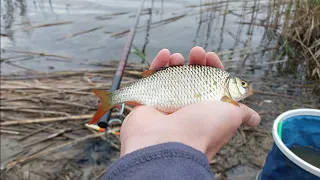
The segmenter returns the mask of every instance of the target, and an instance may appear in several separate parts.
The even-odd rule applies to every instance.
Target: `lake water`
[[[92,0],[88,1],[80,0],[55,0],[29,1],[19,0],[14,1],[8,0],[1,0],[1,60],[2,58],[1,69],[2,74],[30,71],[39,71],[43,72],[81,70],[99,68],[99,66],[92,66],[93,63],[107,63],[114,60],[118,61],[121,57],[126,42],[128,38],[128,33],[121,36],[113,36],[116,34],[130,29],[135,23],[135,15],[140,4],[140,0],[120,0],[114,1]],[[273,30],[260,25],[268,15],[268,1],[219,1],[189,0],[157,1],[147,0],[144,4],[144,10],[140,19],[139,26],[132,44],[141,50],[145,46],[146,59],[150,62],[161,48],[168,48],[172,53],[179,52],[187,59],[190,50],[194,45],[202,46],[206,51],[223,52],[234,50],[241,53],[229,53],[221,58],[227,68],[242,69],[238,66],[245,60],[249,64],[265,63],[270,57],[252,53],[267,47],[275,47],[273,43],[265,45],[270,41],[266,37]],[[66,60],[62,58],[33,55],[9,51],[14,50],[58,55],[72,58],[72,60]],[[140,62],[141,58],[131,53],[127,62]],[[35,27],[39,25],[68,22],[66,24],[42,27]],[[69,35],[95,29],[97,30],[67,38]],[[179,17],[174,21],[166,21],[168,18]],[[147,33],[148,21],[152,23]],[[240,51],[247,47],[248,51]]]

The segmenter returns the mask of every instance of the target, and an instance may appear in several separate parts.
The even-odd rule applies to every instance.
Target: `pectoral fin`
[[[158,68],[146,70],[143,72],[141,74],[142,77],[146,77],[150,76],[155,73],[157,72],[165,69],[169,67],[160,67]]]
[[[134,101],[126,101],[125,103],[133,106],[137,106],[142,105],[141,103]]]
[[[226,96],[223,96],[221,99],[221,101],[225,102],[230,103],[232,104],[240,107],[239,103],[236,101]]]

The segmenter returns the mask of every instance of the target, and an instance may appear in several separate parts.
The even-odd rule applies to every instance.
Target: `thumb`
[[[155,122],[157,118],[162,117],[164,114],[161,112],[155,109],[148,106],[140,105],[136,107],[127,115],[122,124],[122,128],[121,129],[127,128],[130,129],[140,128],[147,125],[148,124]]]
[[[243,104],[239,103],[240,105],[241,110],[244,114],[243,120],[242,122],[243,124],[247,124],[248,126],[252,126],[252,127],[256,126],[260,123],[261,119],[260,115],[255,111],[247,106]]]

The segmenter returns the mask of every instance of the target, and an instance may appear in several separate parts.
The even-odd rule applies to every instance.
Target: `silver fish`
[[[109,92],[100,90],[92,90],[100,99],[101,105],[89,124],[92,124],[96,122],[109,110],[117,104],[125,103],[135,105],[144,105],[149,106],[166,113],[171,113],[186,106],[197,102],[214,100],[228,102],[235,105],[239,105],[237,102],[253,94],[252,85],[246,81],[226,71],[214,67],[197,65],[185,65],[181,66],[174,66],[161,68],[159,69],[147,70],[142,73],[143,78],[142,78],[128,86],[124,87],[113,92]]]

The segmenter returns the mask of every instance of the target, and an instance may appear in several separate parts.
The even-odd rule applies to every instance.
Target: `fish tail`
[[[92,124],[96,122],[108,111],[113,107],[110,102],[111,93],[107,91],[104,91],[95,89],[91,91],[96,94],[100,99],[100,106],[99,108],[89,123],[90,124]]]

